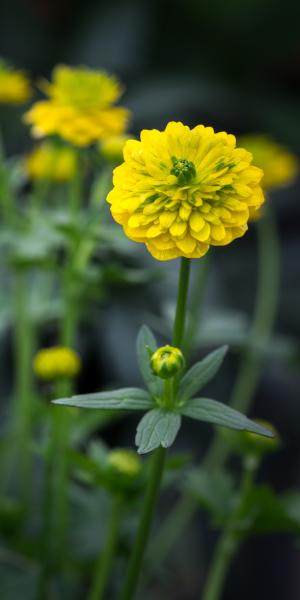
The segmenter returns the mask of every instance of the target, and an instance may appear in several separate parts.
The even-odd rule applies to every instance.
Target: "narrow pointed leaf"
[[[154,351],[157,349],[157,343],[155,338],[151,331],[147,326],[143,325],[138,333],[136,349],[137,349],[137,356],[139,367],[141,373],[145,383],[153,396],[155,397],[159,397],[162,395],[162,391],[163,387],[161,379],[153,374],[150,365],[150,357],[148,352],[147,347]]]
[[[223,346],[209,354],[202,360],[191,367],[181,380],[178,391],[178,398],[183,402],[191,398],[209,382],[215,375],[219,369],[228,350],[228,346]]]
[[[138,425],[136,435],[135,441],[138,448],[138,453],[140,454],[149,452],[161,446],[167,448],[171,446],[175,440],[181,424],[181,415],[171,412],[164,411],[159,409],[155,409],[145,414]]]
[[[211,399],[203,398],[196,398],[189,401],[185,406],[180,409],[180,413],[193,419],[207,422],[233,429],[249,431],[267,437],[274,437],[273,432],[249,419],[239,412],[224,404]]]
[[[77,407],[95,409],[118,410],[146,410],[153,407],[153,401],[149,393],[144,390],[137,388],[123,388],[114,391],[94,393],[86,394],[55,400],[52,402],[56,404]]]

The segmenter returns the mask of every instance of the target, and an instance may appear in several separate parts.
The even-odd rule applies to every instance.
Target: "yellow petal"
[[[205,221],[203,217],[198,212],[194,211],[190,217],[189,222],[190,227],[194,230],[193,231],[197,232],[201,231],[205,224]]]
[[[164,212],[160,214],[159,218],[160,224],[162,228],[167,229],[173,224],[175,220],[177,215],[175,211],[164,211]]]
[[[191,233],[193,237],[202,242],[206,242],[209,239],[210,235],[210,225],[207,223],[205,223],[204,226],[200,232],[196,232],[192,230]]]
[[[186,254],[191,254],[194,250],[196,246],[196,240],[188,234],[187,234],[180,240],[176,240],[176,244],[179,249]]]
[[[187,223],[185,222],[180,221],[173,224],[170,228],[170,232],[172,236],[178,237],[182,236],[185,232],[187,228]]]

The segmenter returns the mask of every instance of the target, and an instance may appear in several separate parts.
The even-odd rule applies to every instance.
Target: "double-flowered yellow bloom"
[[[2,60],[0,60],[0,103],[11,104],[23,104],[32,96],[32,92],[29,80],[23,71],[13,69]]]
[[[33,150],[31,154],[26,157],[25,162],[25,169],[29,177],[35,180],[49,180],[57,182],[63,182],[70,181],[75,175],[77,163],[76,151],[71,147],[67,146],[55,145],[48,142],[44,142]]]
[[[210,245],[217,246],[228,244],[246,232],[250,211],[259,209],[264,200],[260,182],[263,174],[262,170],[251,165],[252,155],[243,148],[237,148],[235,137],[224,132],[215,133],[212,127],[197,126],[193,130],[181,123],[170,122],[164,131],[152,130],[142,130],[140,141],[131,140],[126,143],[124,150],[124,162],[114,170],[114,187],[107,199],[111,206],[111,211],[115,220],[122,225],[127,236],[133,241],[145,243],[150,253],[158,260],[166,260],[182,256],[189,258],[199,258],[207,252]]]
[[[81,365],[80,357],[78,355],[75,351],[68,347],[60,346],[53,346],[55,347],[46,348],[39,351],[34,358],[33,369],[36,375],[41,379],[50,381],[65,378],[73,378],[79,373]]]
[[[262,187],[266,190],[290,184],[296,176],[299,170],[298,161],[295,155],[286,148],[275,141],[266,135],[250,134],[239,139],[239,143],[252,153],[253,157],[253,163],[262,169],[264,173],[262,181]]]
[[[252,165],[252,155],[245,149],[236,147],[236,140],[234,136],[223,132],[215,133],[213,128],[200,125],[192,129],[179,122],[170,122],[164,131],[152,130],[142,130],[140,141],[131,140],[126,143],[124,150],[124,162],[114,170],[114,187],[108,196],[112,214],[115,220],[122,225],[127,236],[137,242],[145,243],[150,253],[158,260],[167,260],[182,256],[190,258],[199,258],[207,252],[210,245],[225,245],[246,233],[249,211],[259,209],[264,200],[260,182],[263,174],[262,170]]]
[[[122,92],[120,84],[116,78],[102,71],[96,71],[85,68],[72,68],[61,65],[54,68],[52,83],[44,83],[42,87],[49,99],[37,102],[25,115],[25,121],[32,126],[32,132],[35,137],[56,134],[78,146],[85,146],[113,135],[117,135],[124,132],[128,121],[129,113],[127,109],[115,105]]]

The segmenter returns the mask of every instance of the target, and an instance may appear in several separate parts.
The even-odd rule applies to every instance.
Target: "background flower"
[[[7,64],[4,60],[0,60],[0,103],[13,104],[21,104],[26,102],[31,96],[32,92],[29,80],[24,72],[20,70],[15,70]]]
[[[116,78],[101,71],[95,71],[85,68],[72,68],[65,66],[57,66],[53,72],[53,83],[43,82],[42,89],[49,96],[49,100],[40,101],[34,104],[32,108],[25,115],[25,122],[33,126],[32,132],[35,137],[56,134],[78,146],[85,146],[112,135],[123,133],[127,124],[129,113],[127,109],[114,106],[122,91],[120,84]]]
[[[182,256],[190,258],[199,258],[207,252],[210,245],[225,245],[246,232],[250,209],[258,209],[264,200],[260,184],[262,173],[260,169],[251,165],[252,155],[243,148],[236,148],[235,137],[224,132],[215,133],[213,128],[200,125],[192,129],[180,123],[170,122],[164,131],[152,130],[144,130],[141,134],[141,141],[132,140],[127,142],[124,149],[124,163],[114,170],[114,188],[108,196],[112,214],[115,220],[122,225],[127,236],[134,241],[145,243],[149,251],[156,259],[167,260]]]
[[[25,169],[31,179],[50,179],[50,180],[63,182],[72,179],[75,173],[77,161],[75,152],[71,147],[65,146],[55,145],[48,142],[45,142],[34,149],[25,159]]]

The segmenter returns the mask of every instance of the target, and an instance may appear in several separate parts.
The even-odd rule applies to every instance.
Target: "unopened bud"
[[[171,378],[179,371],[183,368],[184,364],[184,358],[182,353],[180,349],[168,345],[158,349],[152,354],[150,362],[152,371],[155,375],[163,379]]]

